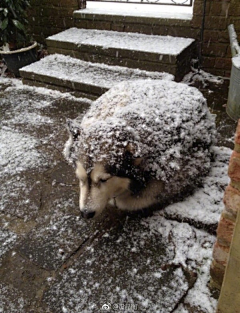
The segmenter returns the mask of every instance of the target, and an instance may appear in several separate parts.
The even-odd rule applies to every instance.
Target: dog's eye
[[[105,179],[101,178],[103,179],[99,179],[100,184],[101,183],[105,183],[108,179]]]

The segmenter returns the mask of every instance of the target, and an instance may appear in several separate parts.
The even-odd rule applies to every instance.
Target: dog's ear
[[[135,153],[136,149],[133,143],[128,143],[125,149],[126,151],[133,155]]]
[[[73,122],[75,121],[73,121],[69,119],[68,118],[67,123],[68,130],[71,136],[73,141],[77,141],[81,133],[80,130],[80,126],[76,125],[77,124]]]

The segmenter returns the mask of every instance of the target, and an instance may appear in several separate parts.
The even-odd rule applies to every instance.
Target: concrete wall
[[[229,78],[231,69],[231,55],[227,27],[231,23],[235,24],[235,29],[240,38],[240,0],[206,0],[205,25],[203,35],[203,41],[201,44],[201,30],[203,18],[204,4],[204,0],[195,0],[193,20],[189,23],[183,23],[177,26],[175,21],[173,26],[170,20],[166,21],[166,25],[162,25],[163,21],[158,25],[154,32],[159,34],[160,30],[168,30],[168,35],[187,36],[196,38],[202,51],[202,63],[203,69],[213,74]],[[32,4],[32,10],[29,14],[33,17],[30,20],[34,36],[40,43],[45,43],[44,39],[48,36],[68,28],[74,26],[73,11],[83,6],[83,0],[31,0]],[[133,31],[138,29],[137,24],[132,28],[126,27],[126,31]],[[142,29],[147,31],[150,28],[145,25]]]
[[[223,202],[224,201],[225,208],[221,215],[217,231],[217,240],[214,247],[213,254],[213,260],[211,268],[211,276],[212,278],[211,285],[213,288],[220,289],[222,284],[226,266],[228,259],[230,247],[233,235],[234,229],[236,223],[237,213],[240,209],[240,120],[239,120],[236,132],[235,139],[235,145],[234,150],[230,159],[229,166],[228,174],[230,178],[230,183],[225,191]]]

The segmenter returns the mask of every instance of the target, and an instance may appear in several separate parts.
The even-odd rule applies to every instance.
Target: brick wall
[[[227,28],[229,24],[233,23],[236,31],[240,39],[240,0],[206,0],[206,6],[205,23],[203,41],[202,43],[203,69],[213,74],[229,78],[231,69],[231,53]],[[195,0],[194,10],[194,14],[192,22],[192,29],[201,29],[204,1],[202,0]],[[199,34],[198,35],[198,39],[200,39]]]
[[[223,279],[225,270],[227,264],[230,247],[236,220],[238,210],[240,210],[240,119],[238,125],[236,132],[235,139],[235,146],[234,150],[230,159],[229,166],[228,174],[230,178],[230,183],[225,191],[223,202],[224,201],[225,208],[221,215],[217,231],[217,240],[214,247],[213,254],[213,260],[211,268],[211,275],[212,279],[211,286],[214,288],[220,289],[222,284]]]
[[[45,38],[49,36],[73,26],[73,11],[78,9],[81,5],[81,0],[30,0],[31,5],[31,9],[29,13],[30,19],[30,24],[31,30],[33,34],[34,39],[41,43],[45,44]]]

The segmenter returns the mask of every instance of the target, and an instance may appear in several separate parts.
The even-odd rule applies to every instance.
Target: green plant
[[[27,28],[28,23],[27,14],[27,10],[30,6],[30,2],[26,0],[0,0],[0,45],[4,46],[8,43],[11,48],[15,49],[23,47],[29,43],[30,39]]]

